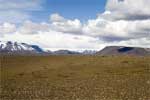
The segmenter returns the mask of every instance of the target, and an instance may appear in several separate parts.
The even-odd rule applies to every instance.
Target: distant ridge
[[[150,48],[146,48],[134,47],[118,46],[110,46],[106,47],[102,50],[96,53],[96,54],[101,55],[130,55],[145,56],[149,56],[150,54]]]
[[[73,51],[67,50],[59,50],[55,51],[45,50],[37,45],[33,45],[32,43],[32,45],[25,43],[21,43],[9,41],[5,42],[0,41],[0,54],[3,55],[1,54],[8,55],[129,55],[146,56],[150,56],[150,48],[131,47],[121,46],[108,46],[104,48],[104,49],[97,52],[97,51],[90,50],[86,50],[82,52]]]
[[[53,54],[60,55],[68,55],[77,54],[81,54],[81,53],[73,51],[65,50],[56,50],[58,51],[54,51]]]
[[[67,55],[82,54],[80,53],[75,51],[63,50],[58,50],[53,52],[48,50],[45,50],[37,45],[32,45],[25,43],[21,43],[9,41],[4,42],[0,41],[0,54],[9,55]]]

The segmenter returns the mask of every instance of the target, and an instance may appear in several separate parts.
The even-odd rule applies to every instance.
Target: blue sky
[[[144,47],[150,47],[150,8],[149,3],[150,5],[150,0],[0,0],[0,41],[14,41],[23,42],[40,45],[44,48],[55,49],[53,48],[60,49],[99,49],[109,45],[133,46]]]
[[[46,20],[50,19],[48,18],[50,14],[54,13],[58,13],[64,17],[67,18],[72,19],[77,18],[84,22],[89,19],[94,18],[96,18],[96,16],[99,12],[100,13],[104,12],[106,1],[107,0],[43,0],[41,4],[42,8],[41,10],[37,11],[31,11],[30,14],[32,14],[32,20],[35,21],[39,21]]]

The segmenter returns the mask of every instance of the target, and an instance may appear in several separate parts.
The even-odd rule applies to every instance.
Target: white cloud
[[[31,21],[25,21],[21,26],[17,28],[16,32],[12,35],[5,35],[5,37],[1,38],[7,40],[11,39],[22,42],[33,43],[38,44],[46,48],[51,48],[70,49],[68,48],[76,49],[74,48],[81,49],[85,48],[90,49],[96,49],[104,47],[106,45],[123,45],[136,46],[140,46],[147,47],[148,44],[149,46],[150,38],[146,37],[150,37],[149,28],[150,24],[150,20],[129,20],[114,20],[114,21],[101,18],[102,17],[96,17],[98,18],[92,20],[88,20],[88,22],[83,25],[80,26],[78,30],[80,34],[75,34],[75,26],[74,20],[65,19],[65,18],[57,14],[53,14],[50,23],[35,23]],[[73,21],[73,24],[70,24],[69,21]],[[56,27],[54,23],[58,23],[56,25]],[[4,30],[4,27],[0,28]],[[69,23],[68,27],[66,24],[68,24]],[[7,32],[2,31],[5,33]]]
[[[118,44],[116,45],[127,46],[140,47],[150,48],[150,37],[143,37],[145,38],[131,39],[126,41],[122,41],[115,43],[115,42],[112,44],[110,45],[114,45]]]
[[[51,28],[54,30],[60,32],[68,33],[77,34],[81,34],[82,32],[82,25],[80,21],[81,20],[76,19],[72,20],[66,19],[58,14],[53,14],[50,16]]]
[[[0,23],[8,22],[13,23],[18,23],[16,24],[24,22],[26,20],[30,20],[32,18],[32,14],[28,13],[31,11],[38,11],[43,9],[41,5],[42,4],[42,0],[0,0]]]
[[[106,12],[112,12],[110,13],[105,13],[103,16],[103,17],[114,20],[122,19],[131,20],[135,20],[139,19],[137,20],[146,19],[150,19],[150,5],[149,7],[150,1],[148,0],[120,0],[122,1],[118,0],[108,0],[106,6]]]
[[[47,32],[39,32],[39,34],[31,34],[33,35],[25,34],[21,34],[17,32],[12,35],[13,34],[8,35],[7,33],[5,36],[6,37],[0,37],[0,40],[9,41],[9,40],[13,41],[24,42],[31,44],[35,44],[39,45],[44,48],[50,49],[51,50],[62,49],[77,50],[94,49],[98,49],[99,51],[99,49],[104,47],[104,45],[102,44],[98,44],[101,42],[96,38],[95,38],[87,36],[80,36],[72,34],[64,34],[60,32],[52,31],[54,30],[50,30]]]
[[[31,18],[31,16],[24,12],[18,11],[10,10],[8,11],[0,11],[0,24],[7,22],[12,23],[18,23],[16,24],[20,23],[25,22],[23,21],[27,20]]]
[[[108,0],[106,6],[106,11],[103,13],[98,15],[98,16],[96,19],[88,20],[88,22],[84,25],[83,30],[84,34],[95,37],[99,37],[102,40],[106,42],[113,42],[122,43],[122,41],[126,41],[126,44],[132,40],[140,41],[142,39],[146,37],[150,37],[150,5],[149,7],[150,1],[144,0]],[[148,39],[146,40],[150,42],[150,40]],[[141,46],[140,43],[139,45]],[[146,42],[145,40],[144,42]],[[133,43],[134,45],[134,42]],[[144,43],[143,44],[144,46]]]
[[[53,13],[55,14],[50,15],[50,22],[60,22],[65,21],[64,17],[61,16],[57,13]]]
[[[5,22],[7,23],[4,23],[0,25],[0,36],[3,36],[5,34],[12,33],[16,31],[16,26],[13,24],[9,23]]]
[[[9,10],[28,10],[29,11],[38,10],[42,9],[41,4],[41,0],[0,0],[0,10],[6,10],[4,11]]]
[[[35,23],[31,21],[25,21],[22,26],[18,28],[19,33],[24,34],[38,34],[39,32],[43,32],[48,31],[50,27],[49,28],[49,24],[45,23]]]
[[[12,33],[14,34],[9,34],[3,33],[6,35],[3,37],[0,36],[0,40],[5,41],[13,41],[24,42],[32,44],[37,44],[44,48],[55,50],[60,49],[78,50],[93,49],[99,49],[104,47],[104,45],[99,43],[104,41],[99,41],[99,39],[97,38],[83,35],[79,35],[71,33],[68,33],[64,34],[64,32],[60,32],[59,30],[53,30],[51,26],[49,25],[52,23],[35,23],[31,21],[25,21],[20,27],[17,27],[16,31]]]
[[[150,20],[146,20],[130,21],[123,20],[111,21],[99,18],[98,18],[94,20],[89,20],[88,22],[83,29],[85,33],[86,34],[91,36],[103,38],[107,40],[112,39],[112,41],[117,41],[117,39],[120,40],[125,39],[129,39],[140,38],[150,36]]]

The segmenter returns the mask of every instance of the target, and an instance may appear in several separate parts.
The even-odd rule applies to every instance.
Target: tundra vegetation
[[[84,55],[66,55],[68,56],[63,55],[59,56],[53,55],[51,56],[1,56],[0,59],[0,99],[3,100],[150,100],[150,57],[124,56],[100,56],[96,55],[92,56]]]

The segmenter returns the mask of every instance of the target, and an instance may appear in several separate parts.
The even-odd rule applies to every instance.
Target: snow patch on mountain
[[[7,52],[25,52],[23,51],[30,52],[38,52],[36,53],[41,52],[43,52],[43,50],[39,47],[36,45],[30,45],[25,43],[21,43],[9,41],[4,42],[6,41],[0,41],[0,51]]]

